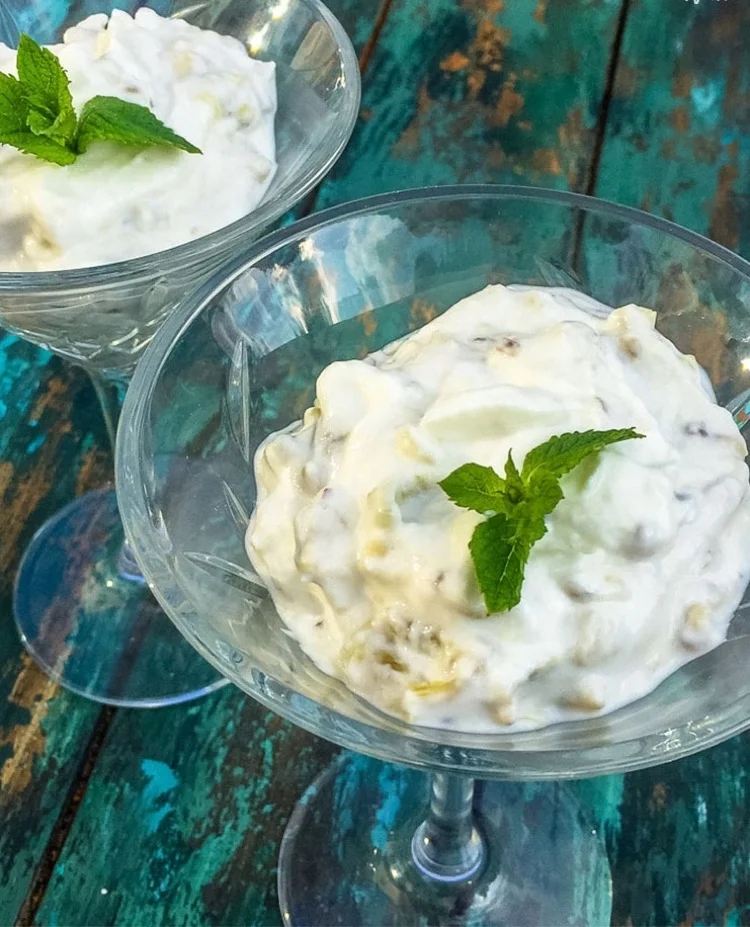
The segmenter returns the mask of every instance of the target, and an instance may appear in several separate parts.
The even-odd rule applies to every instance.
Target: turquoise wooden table
[[[274,870],[280,837],[294,801],[334,752],[333,747],[289,726],[231,688],[188,706],[146,712],[102,708],[57,688],[24,656],[11,619],[11,588],[22,551],[43,521],[77,494],[109,480],[112,458],[86,377],[27,343],[0,334],[0,924],[262,925],[279,923]],[[317,193],[314,209],[384,190],[434,183],[477,181],[529,183],[596,194],[675,219],[750,258],[750,0],[333,0],[331,4],[360,51],[364,90],[361,116],[349,149]],[[613,924],[750,924],[750,736],[742,736],[700,756],[644,772],[577,783],[574,787],[605,830],[614,880]],[[64,0],[35,0],[41,29],[56,25],[68,12]],[[70,16],[86,13],[86,0],[74,0]]]

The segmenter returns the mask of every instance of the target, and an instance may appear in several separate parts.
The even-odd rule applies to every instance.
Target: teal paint
[[[321,188],[318,207],[402,187],[462,182],[532,183],[559,188],[582,187],[594,141],[594,129],[604,88],[608,53],[617,24],[620,0],[608,6],[583,0],[543,4],[530,0],[507,3],[459,2],[455,0],[394,0],[373,55],[363,86],[363,114],[346,151]],[[540,7],[547,7],[542,17],[535,15]]]
[[[709,236],[744,255],[750,254],[750,224],[747,220],[747,192],[750,187],[750,134],[748,130],[746,101],[750,95],[750,69],[743,65],[743,38],[750,30],[750,6],[746,3],[705,2],[696,6],[682,2],[642,2],[631,5],[623,41],[621,62],[617,72],[595,193],[602,197],[647,209]]]
[[[721,124],[721,103],[724,96],[726,84],[724,80],[711,80],[704,84],[695,86],[690,90],[690,96],[695,114],[700,117],[705,125],[715,128]]]
[[[163,800],[166,795],[178,786],[179,781],[170,767],[165,763],[154,760],[146,759],[141,762],[141,769],[148,781],[142,793],[142,800],[148,833],[153,834],[157,831],[161,823],[168,814],[174,810],[173,805]]]
[[[46,440],[46,435],[40,434],[27,444],[26,453],[32,455],[41,448],[44,444]]]
[[[32,402],[39,385],[39,370],[49,357],[47,353],[31,347],[14,336],[0,331],[0,420],[5,420],[8,416],[9,408],[24,409]],[[15,435],[15,426],[0,431],[0,459],[8,458]]]
[[[344,843],[346,834],[354,829],[354,817],[353,810],[355,806],[356,796],[360,778],[360,765],[357,761],[344,767],[348,771],[348,775],[337,776],[335,782],[332,817],[338,823],[332,835],[335,842],[338,858],[342,863],[344,858]],[[315,793],[311,792],[310,798]]]
[[[389,765],[383,765],[379,772],[379,786],[383,799],[382,805],[377,812],[376,823],[371,830],[371,839],[374,846],[381,852],[385,851],[388,841],[391,836],[394,823],[401,807],[401,776],[398,769]]]
[[[617,840],[622,826],[621,812],[624,795],[624,777],[619,775],[613,775],[570,783],[568,787],[574,791],[579,799],[589,810],[595,823],[607,841],[610,846]]]
[[[11,595],[14,573],[25,544],[44,519],[71,498],[80,466],[81,440],[86,428],[60,427],[65,402],[46,403],[49,378],[60,366],[47,352],[0,329],[0,519],[5,529],[0,537],[0,559],[7,567],[0,586],[0,742],[0,765],[13,758],[32,775],[27,785],[23,775],[0,795],[0,924],[14,923],[80,767],[83,756],[101,707],[71,694],[44,685],[44,676],[28,669],[11,615]],[[26,448],[42,434],[47,444],[32,457]],[[32,411],[39,408],[40,428],[34,430]],[[33,733],[34,715],[43,719],[38,735]],[[70,873],[64,879],[54,870],[53,882],[68,881]],[[78,375],[68,368],[68,382],[75,382]],[[59,922],[59,905],[50,909]],[[22,671],[26,674],[19,688],[17,679]]]

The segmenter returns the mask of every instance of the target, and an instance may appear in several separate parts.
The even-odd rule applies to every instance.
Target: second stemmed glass
[[[315,734],[397,767],[346,754],[314,782],[293,813],[281,847],[278,881],[283,920],[292,925],[520,924],[608,924],[611,880],[601,840],[561,780],[626,771],[672,760],[718,743],[750,726],[750,598],[747,593],[731,622],[728,643],[682,667],[645,698],[608,715],[531,731],[489,735],[419,727],[381,713],[318,669],[291,638],[247,558],[243,539],[256,500],[253,453],[264,437],[297,419],[313,401],[316,377],[329,362],[363,356],[424,324],[460,299],[490,283],[565,286],[612,306],[634,302],[657,308],[657,327],[684,352],[694,353],[707,370],[718,397],[744,427],[750,407],[750,264],[705,239],[638,211],[571,194],[521,188],[467,186],[400,193],[361,201],[314,216],[266,239],[184,303],[157,336],[136,370],[118,435],[117,488],[127,534],[157,596],[184,636],[234,683],[266,706]]]
[[[337,160],[352,131],[359,105],[359,72],[355,53],[341,25],[319,0],[203,0],[197,3],[176,0],[168,12],[200,26],[241,39],[255,57],[276,62],[278,105],[276,124],[277,172],[263,202],[252,214],[208,236],[161,253],[113,265],[51,273],[0,273],[0,325],[82,367],[91,375],[113,443],[124,392],[137,359],[179,300],[289,209],[302,200]],[[25,647],[51,677],[73,691],[103,703],[146,707],[185,701],[225,684],[225,680],[184,642],[153,599],[124,540],[114,491],[102,490],[81,496],[45,524],[34,538],[22,562],[15,587],[14,614]],[[0,36],[13,43],[21,30],[43,42],[58,40],[71,21],[47,36],[33,20],[33,6],[20,9],[15,21],[0,1]],[[121,3],[104,0],[86,12],[109,12]]]

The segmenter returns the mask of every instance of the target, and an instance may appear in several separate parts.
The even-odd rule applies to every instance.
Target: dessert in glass
[[[78,25],[68,22],[52,33],[32,21],[32,11],[0,11],[0,73],[15,74],[16,48],[23,33],[52,46],[67,72],[76,109],[96,92],[147,107],[177,132],[199,153],[134,148],[105,141],[88,147],[75,163],[60,167],[0,145],[0,325],[84,368],[91,377],[113,442],[126,385],[141,353],[180,299],[307,195],[336,161],[351,134],[359,105],[359,72],[355,53],[341,25],[319,0],[234,0],[230,2],[173,3],[163,18],[145,7],[130,15],[104,3]],[[114,490],[106,489],[79,497],[39,530],[24,557],[15,586],[14,613],[25,647],[50,676],[73,691],[108,704],[153,706],[186,700],[226,683],[184,643],[153,599],[124,540]]]
[[[606,923],[612,891],[603,840],[562,780],[638,769],[710,747],[750,726],[745,535],[748,490],[743,431],[750,394],[747,342],[750,265],[730,252],[664,220],[588,197],[526,188],[468,186],[391,194],[329,210],[270,236],[185,300],[144,353],[125,404],[116,453],[117,490],[128,539],[155,595],[187,640],[235,684],[286,719],[370,759],[345,752],[306,792],[291,817],[281,848],[277,883],[283,919],[288,924]],[[454,508],[447,473],[467,461],[502,472],[509,445],[522,482],[535,449],[555,435],[632,426],[635,431],[571,469],[527,561],[520,604],[484,613],[466,549],[472,531],[497,507]],[[668,608],[655,607],[653,576],[667,577]],[[529,661],[503,691],[513,660],[522,644]],[[679,388],[656,390],[667,374]]]

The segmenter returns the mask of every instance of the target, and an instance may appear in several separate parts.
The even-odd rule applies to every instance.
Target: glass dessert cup
[[[93,379],[113,442],[126,385],[141,352],[184,294],[200,283],[312,190],[336,161],[351,134],[359,107],[360,83],[356,55],[342,27],[319,0],[210,0],[187,4],[179,0],[168,9],[170,14],[243,40],[254,57],[276,62],[278,93],[276,132],[278,171],[263,201],[252,214],[208,236],[163,252],[120,263],[64,272],[0,273],[0,325],[86,369]],[[108,704],[154,706],[187,700],[226,683],[183,640],[155,603],[124,540],[114,490],[102,490],[80,497],[42,527],[33,540],[20,567],[13,598],[16,621],[25,647],[52,678],[78,693]],[[7,10],[0,11],[0,37],[15,45],[19,30],[28,32],[41,42],[57,41],[71,21],[52,31],[33,22],[31,6],[11,18]],[[108,12],[121,4],[104,1],[86,12]]]
[[[708,372],[720,402],[729,406],[743,427],[749,400],[750,264],[705,239],[644,213],[581,196],[516,187],[469,186],[406,192],[373,198],[319,214],[266,238],[184,302],[157,335],[136,370],[120,426],[116,459],[117,488],[125,529],[148,582],[179,630],[223,674],[258,701],[307,730],[375,760],[344,753],[309,789],[292,815],[282,844],[277,882],[286,924],[512,924],[609,923],[610,873],[600,837],[561,780],[632,770],[672,760],[711,746],[750,726],[748,593],[733,617],[727,643],[685,665],[645,698],[609,714],[523,732],[476,734],[420,727],[380,712],[318,669],[289,635],[247,558],[243,538],[255,503],[254,450],[267,435],[299,418],[313,400],[316,377],[329,362],[363,356],[420,326],[489,282],[573,287],[612,307],[634,302],[658,309],[657,325],[682,351],[695,353]]]

